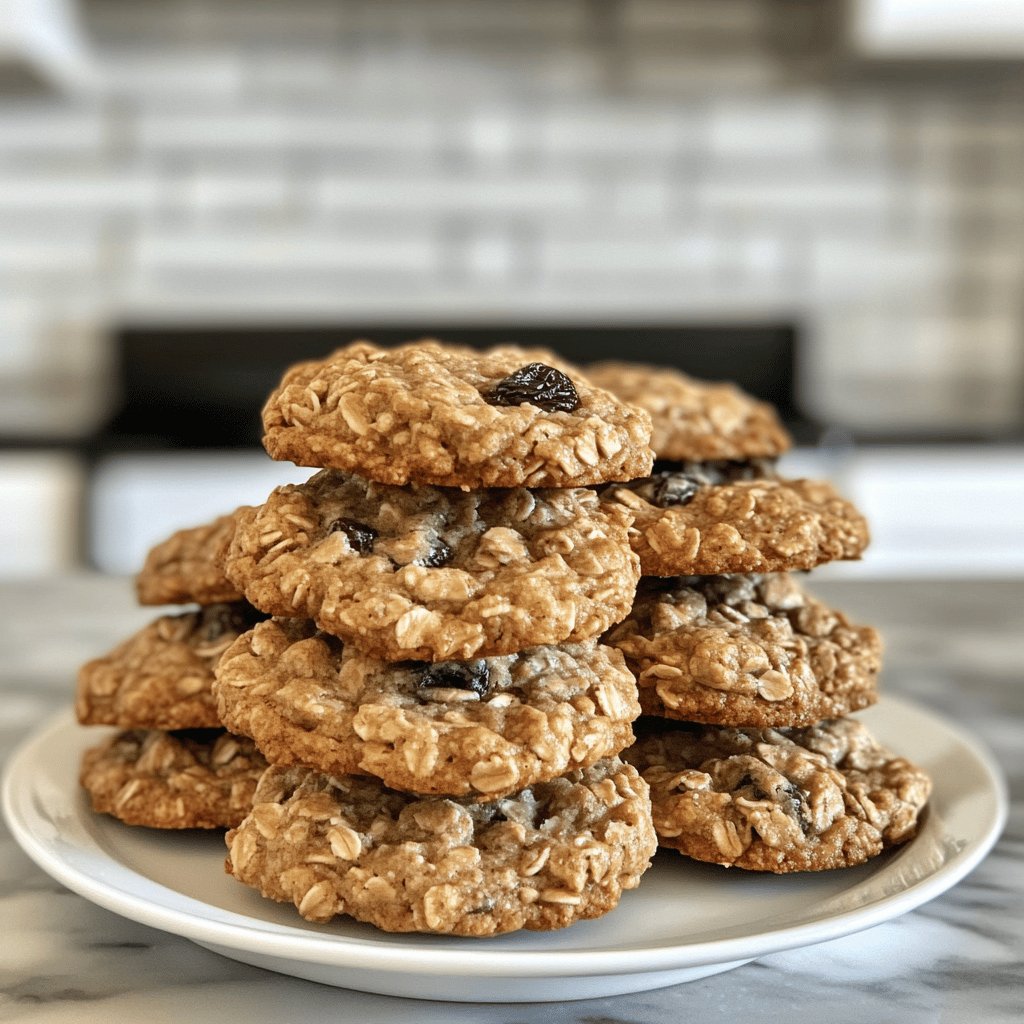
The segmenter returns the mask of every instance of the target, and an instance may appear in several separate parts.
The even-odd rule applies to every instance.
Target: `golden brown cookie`
[[[300,768],[270,768],[261,780],[250,816],[227,836],[229,872],[273,900],[294,903],[303,918],[321,923],[343,913],[391,932],[415,931],[467,936],[488,936],[521,929],[551,930],[605,914],[617,905],[624,890],[635,888],[648,866],[656,845],[646,787],[633,768],[614,758],[490,803],[417,797],[384,788],[377,780],[355,776],[335,778]]]
[[[684,463],[659,471],[647,478],[602,489],[603,500],[621,506],[634,516],[629,542],[640,557],[644,576],[710,575],[809,569],[830,560],[859,558],[870,538],[864,517],[827,482],[776,478],[770,464],[756,461],[742,462]]]
[[[932,787],[929,778],[919,768],[881,747],[862,724],[852,719],[837,719],[804,729],[742,730],[709,726],[685,726],[644,736],[624,756],[637,767],[650,786],[654,821],[660,843],[699,860],[752,870],[776,872],[815,871],[854,866],[912,838]]]
[[[94,811],[114,816],[126,824],[166,829],[227,828],[237,825],[251,809],[253,792],[267,764],[250,740],[217,729],[170,732],[135,730],[114,734],[98,746],[85,751],[82,762],[79,782],[89,793]]]
[[[506,654],[539,644],[571,642],[592,638],[628,613],[640,572],[636,556],[630,551],[626,529],[630,517],[620,507],[602,506],[595,492],[587,489],[532,491],[520,488],[469,492],[431,487],[389,487],[328,469],[303,484],[277,488],[262,507],[242,512],[226,558],[226,573],[255,606],[272,615],[312,617],[321,628],[386,659],[460,660]]]
[[[125,729],[191,729],[221,727],[212,690],[214,668],[222,653],[243,633],[264,617],[246,602],[207,605],[196,611],[159,617],[105,655],[82,666],[78,674],[76,711],[79,722],[88,725],[113,725]]]
[[[845,617],[804,592],[789,574],[695,577],[643,580],[631,615],[607,634],[604,641],[622,651],[638,680],[644,713],[695,722],[744,727],[806,726],[867,707],[877,699],[877,678],[881,657],[881,639],[872,627],[852,625]]]
[[[242,594],[225,577],[219,562],[220,554],[234,533],[236,512],[218,518],[210,523],[177,532],[150,550],[141,571],[136,578],[137,597],[141,605],[196,603],[201,605],[241,600]]]
[[[651,446],[657,459],[701,461],[778,456],[790,448],[791,440],[773,407],[748,395],[732,383],[700,381],[672,368],[648,366],[621,362],[605,362],[586,367],[584,371],[591,382],[631,404],[645,409],[651,416],[653,427]]]
[[[329,774],[362,773],[377,776],[389,787],[415,793],[493,799],[616,754],[633,741],[630,723],[640,714],[634,679],[618,652],[593,642],[528,648],[515,654],[471,661],[389,663],[341,644],[306,620],[273,620],[260,624],[233,644],[218,666],[216,690],[220,713],[228,729],[252,737],[271,764],[300,764]]]
[[[392,485],[413,483],[470,488],[493,487],[569,487],[637,477],[650,471],[653,457],[649,447],[651,428],[648,414],[591,385],[579,371],[546,352],[506,346],[484,352],[422,340],[386,350],[361,341],[341,349],[319,362],[300,363],[288,371],[263,408],[264,444],[271,457],[307,466],[334,468]]]

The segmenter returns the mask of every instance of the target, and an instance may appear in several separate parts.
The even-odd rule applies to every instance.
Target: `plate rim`
[[[942,732],[973,760],[985,778],[992,804],[977,835],[932,873],[903,889],[862,907],[799,924],[720,939],[624,949],[570,950],[467,949],[411,945],[422,936],[411,933],[408,944],[334,935],[319,935],[224,910],[239,921],[218,921],[126,891],[110,879],[96,878],[68,863],[34,831],[24,812],[33,788],[20,785],[32,756],[52,735],[76,724],[69,709],[63,709],[45,721],[14,749],[3,767],[2,811],[16,843],[44,872],[91,902],[134,921],[208,945],[336,968],[470,977],[519,978],[645,974],[745,960],[854,934],[914,909],[951,888],[972,871],[996,844],[1006,825],[1009,805],[1007,783],[998,762],[983,742],[936,712],[904,698],[885,696],[876,707],[897,710],[925,719],[932,730]],[[189,903],[210,906],[134,871],[100,848],[104,858],[118,869]]]

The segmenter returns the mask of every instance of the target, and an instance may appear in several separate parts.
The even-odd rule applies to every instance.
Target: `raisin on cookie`
[[[511,653],[529,646],[589,639],[628,614],[640,570],[627,538],[628,512],[602,506],[595,492],[583,488],[532,492],[523,488],[469,492],[423,486],[391,487],[327,469],[304,483],[277,488],[262,507],[243,511],[226,557],[226,573],[255,606],[272,615],[311,617],[324,630],[388,660],[461,660]]]
[[[342,913],[390,932],[422,932],[467,936],[489,936],[521,929],[551,930],[605,914],[618,904],[623,891],[636,887],[656,847],[646,786],[633,768],[615,758],[526,789],[510,797],[487,803],[418,797],[385,788],[378,780],[353,775],[336,778],[301,768],[270,768],[259,784],[250,816],[227,836],[229,873],[273,900],[294,903],[300,915],[310,921],[325,922]]]
[[[608,633],[603,641],[621,650],[638,679],[643,713],[695,722],[744,727],[798,727],[844,716],[876,702],[882,640],[872,627],[853,625],[843,616],[803,591],[789,574],[768,575],[694,577],[643,581],[630,616]]]
[[[303,465],[344,470],[390,485],[413,483],[469,488],[494,487],[566,487],[629,479],[649,473],[652,463],[649,415],[590,384],[580,372],[547,352],[507,346],[484,352],[422,340],[387,350],[359,341],[317,362],[301,363],[289,370],[263,407],[264,444],[271,457]]]
[[[640,713],[634,680],[618,652],[590,641],[580,644],[534,647],[506,656],[466,661],[388,663],[337,641],[306,620],[270,620],[234,642],[218,666],[216,689],[220,714],[228,729],[252,737],[271,764],[302,765],[330,774],[359,773],[375,775],[389,787],[415,793],[493,799],[618,753],[634,740],[630,724]]]
[[[221,729],[168,732],[135,730],[113,734],[103,743],[84,752],[79,781],[90,796],[93,809],[132,825],[164,829],[225,828],[237,826],[250,811],[255,787],[267,764],[250,740],[230,734]]]
[[[212,604],[195,611],[159,617],[100,658],[89,661],[79,669],[75,709],[79,722],[85,725],[113,725],[123,729],[186,729],[220,727],[213,695],[214,667],[226,648],[264,616],[246,602]]]
[[[634,518],[629,541],[640,558],[644,576],[708,575],[803,570],[831,560],[859,558],[870,540],[866,521],[851,503],[840,497],[828,482],[777,478],[770,463],[758,460],[671,464],[647,478],[603,488],[601,492],[604,501],[623,506]]]
[[[931,783],[924,771],[880,746],[861,722],[840,718],[804,729],[746,730],[705,726],[683,726],[646,735],[624,754],[650,785],[654,821],[660,844],[698,860],[753,870],[779,873],[825,870],[858,865],[915,835],[920,814],[930,794]]]
[[[657,459],[703,461],[778,456],[790,448],[792,442],[773,407],[746,394],[732,383],[697,380],[675,369],[619,362],[605,362],[586,367],[584,371],[591,382],[629,403],[645,409],[651,416],[653,427],[651,446]]]
[[[243,596],[225,577],[219,563],[220,554],[234,532],[236,512],[222,516],[210,523],[178,531],[150,550],[141,571],[135,579],[139,604],[150,605],[197,603],[201,605],[237,601]]]

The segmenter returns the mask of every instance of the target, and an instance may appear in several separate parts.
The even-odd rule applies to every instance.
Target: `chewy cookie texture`
[[[675,848],[697,860],[769,872],[815,871],[854,866],[912,838],[931,787],[928,777],[914,765],[882,748],[859,721],[840,719],[803,729],[749,730],[691,726],[659,731],[642,738],[626,755],[650,785],[655,825],[661,845]]]
[[[136,730],[119,733],[85,753],[79,776],[95,811],[112,815],[127,824],[163,829],[228,828],[238,824],[250,810],[257,782],[268,765],[248,739],[230,735],[222,729],[172,732]]]
[[[391,487],[328,469],[305,483],[277,488],[262,507],[242,512],[225,560],[226,573],[256,607],[275,615],[312,617],[321,628],[386,659],[462,659],[512,653],[531,645],[583,640],[597,635],[628,613],[640,569],[627,541],[628,514],[605,504],[589,489],[530,490],[521,488],[464,491],[426,486]]]
[[[342,348],[323,361],[302,363],[288,372],[263,409],[264,443],[270,456],[308,466],[335,468],[393,485],[415,483],[454,487],[573,487],[641,476],[651,469],[651,420],[645,411],[627,404],[589,383],[582,373],[546,351],[505,346],[484,352],[425,341],[384,350],[364,341]]]
[[[509,655],[466,662],[386,662],[339,642],[302,620],[271,620],[239,639],[224,655],[218,669],[217,692],[221,717],[229,728],[251,736],[272,764],[300,764],[330,774],[358,773],[375,775],[389,787],[410,792],[494,799],[618,753],[633,740],[630,724],[639,714],[635,682],[618,652],[595,643],[534,647]]]
[[[755,400],[730,383],[713,383],[696,380],[673,369],[618,362],[607,362],[586,367],[585,372],[592,383],[611,392],[624,401],[644,409],[650,414],[653,425],[652,446],[659,460],[702,462],[718,460],[741,460],[778,456],[790,448],[792,442],[771,405]]]
[[[647,714],[710,724],[741,726],[803,726],[842,716],[875,703],[881,652],[880,638],[872,627],[852,625],[841,612],[834,611],[805,592],[789,574],[717,576],[644,580],[630,616],[607,635],[606,642],[622,651],[639,682],[642,707]]]
[[[332,777],[300,768],[272,768],[262,777],[250,816],[228,836],[227,870],[271,899],[294,903],[302,917],[321,922],[343,913],[390,931],[418,931],[483,937],[519,929],[548,930],[604,914],[616,906],[623,890],[636,887],[656,847],[646,787],[633,768],[615,759],[537,785],[514,796],[487,804],[417,797],[384,788],[378,781],[357,776]]]
[[[219,558],[222,549],[230,539],[235,529],[235,513],[217,518],[211,523],[179,531],[152,549],[136,579],[137,598],[142,605],[181,604],[194,602],[202,605],[241,600],[242,594],[224,577]]]
[[[83,665],[79,672],[76,702],[77,719],[84,725],[112,725],[128,729],[188,729],[220,727],[213,695],[214,668],[224,651],[263,616],[244,601],[227,604],[211,604],[191,612],[161,616],[106,654]]]
[[[831,560],[859,558],[869,541],[867,526],[861,514],[825,481],[752,477],[749,464],[737,463],[667,470],[647,479],[608,487],[602,492],[608,501],[620,505],[631,514],[630,543],[639,557],[644,576],[708,575],[806,570]]]

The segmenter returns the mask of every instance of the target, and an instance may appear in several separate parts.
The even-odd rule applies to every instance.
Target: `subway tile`
[[[76,213],[97,212],[138,212],[152,205],[158,193],[158,179],[154,173],[144,170],[112,169],[86,172],[71,170],[60,173],[19,174],[7,169],[0,170],[0,223],[8,211],[19,217],[33,210],[45,218],[57,210]]]
[[[281,275],[282,279],[303,275],[327,276],[343,272],[376,273],[402,272],[427,275],[438,261],[438,242],[430,235],[410,235],[395,236],[330,234],[321,230],[301,231],[262,231],[156,230],[141,237],[134,263],[140,273],[171,274],[178,272],[199,272],[226,280],[246,275]]]
[[[533,145],[543,154],[563,158],[597,156],[635,164],[641,168],[653,160],[663,160],[679,153],[683,140],[693,135],[698,113],[685,107],[638,102],[632,104],[583,102],[556,105],[545,110],[532,125]]]
[[[179,44],[203,45],[212,43],[236,45],[263,41],[284,43],[289,41],[315,43],[337,35],[342,26],[343,5],[333,0],[294,0],[263,2],[255,0],[90,0],[82,8],[83,22],[91,36],[103,41],[121,44],[158,45]]]
[[[714,213],[776,222],[792,218],[812,219],[819,224],[827,224],[830,219],[872,217],[883,218],[888,214],[893,201],[894,181],[883,173],[846,173],[840,168],[813,168],[805,166],[784,174],[768,171],[760,161],[752,161],[745,168],[734,164],[712,168],[696,188],[697,200],[702,207]]]
[[[201,8],[191,0],[162,0],[156,3],[137,0],[91,0],[79,6],[83,27],[92,40],[106,43],[161,44],[192,42],[197,40]]]
[[[96,104],[69,104],[50,100],[29,102],[0,102],[0,163],[16,159],[42,160],[51,157],[64,160],[72,157],[95,156],[102,150],[106,137],[103,110]]]
[[[301,101],[305,103],[323,103],[339,95],[343,83],[346,57],[344,51],[335,44],[329,45],[287,47],[277,44],[265,47],[246,49],[242,55],[244,83],[243,92],[247,103],[258,103],[271,99]]]
[[[264,43],[278,45],[322,43],[325,39],[337,39],[344,30],[346,24],[344,5],[335,0],[214,0],[195,4],[194,25],[197,39],[233,45],[250,45]]]
[[[86,276],[93,275],[99,270],[100,256],[100,242],[98,233],[42,232],[20,232],[0,231],[0,280],[16,278],[26,274],[52,277],[71,274]]]
[[[592,209],[593,189],[583,175],[525,174],[475,174],[429,177],[397,174],[393,172],[373,179],[368,176],[352,177],[326,176],[313,186],[314,204],[325,211],[375,211],[379,212],[471,216],[499,216],[520,219],[547,213],[557,214]]]
[[[36,322],[39,312],[33,303],[25,297],[14,294],[10,286],[0,289],[0,378],[14,379],[25,377],[38,372],[43,365],[42,353],[36,343]]]
[[[575,35],[587,31],[590,26],[591,6],[583,0],[517,0],[513,3],[481,3],[476,0],[433,0],[428,5],[416,0],[363,0],[347,4],[343,18],[344,28],[365,35],[386,33],[437,36],[466,41],[484,36],[504,38],[527,36],[549,41],[552,36]]]
[[[939,238],[903,239],[848,233],[844,236],[827,236],[814,239],[810,247],[811,288],[821,301],[850,301],[857,298],[868,299],[900,298],[903,302],[918,301],[928,302],[947,293],[956,275],[962,271],[962,258]]]
[[[791,255],[784,240],[777,236],[748,234],[732,235],[695,231],[666,234],[643,233],[629,237],[620,231],[573,237],[544,238],[540,245],[540,275],[552,279],[567,277],[581,279],[592,276],[596,281],[610,277],[632,278],[654,276],[693,283],[714,282],[736,290],[754,282],[785,291],[790,273]]]
[[[174,111],[148,109],[141,112],[138,129],[140,146],[147,154],[237,154],[243,159],[255,151],[275,151],[292,156],[299,154],[327,156],[343,152],[422,153],[436,146],[437,132],[435,119],[431,116],[399,111],[393,108],[349,113],[339,109],[263,105],[254,109],[209,108]]]
[[[778,88],[786,82],[782,68],[767,56],[754,50],[720,53],[703,51],[699,46],[692,52],[682,52],[662,43],[658,46],[633,47],[619,56],[620,80],[624,88],[637,95],[649,94],[661,98],[672,96],[684,101],[692,101],[725,94],[747,95],[771,88]]]
[[[763,29],[766,15],[772,16],[761,0],[667,0],[625,0],[621,5],[621,25],[629,32],[662,36],[673,33],[685,34],[708,33],[753,36]]]
[[[257,217],[284,217],[293,211],[296,201],[294,182],[283,174],[246,174],[241,172],[220,174],[201,171],[171,178],[162,186],[159,206],[161,214],[169,213],[181,219],[191,221],[211,221]]]
[[[127,98],[134,102],[162,102],[194,99],[206,103],[239,97],[243,83],[243,60],[237,49],[216,49],[209,47],[131,46],[100,46],[96,55],[99,78],[98,88],[108,97]]]
[[[600,50],[583,46],[539,47],[513,41],[481,43],[470,48],[453,45],[387,44],[375,38],[346,54],[339,91],[353,101],[389,102],[422,107],[424,103],[503,101],[512,96],[519,101],[541,102],[560,97],[592,94],[606,85],[607,73],[605,55]]]
[[[456,250],[457,267],[472,279],[504,282],[513,279],[522,272],[524,260],[523,246],[519,240],[507,232],[488,231],[473,231]]]
[[[725,161],[755,159],[760,163],[822,159],[827,144],[830,125],[838,114],[821,97],[806,94],[801,96],[739,97],[710,101],[707,110],[707,137],[710,157]]]

